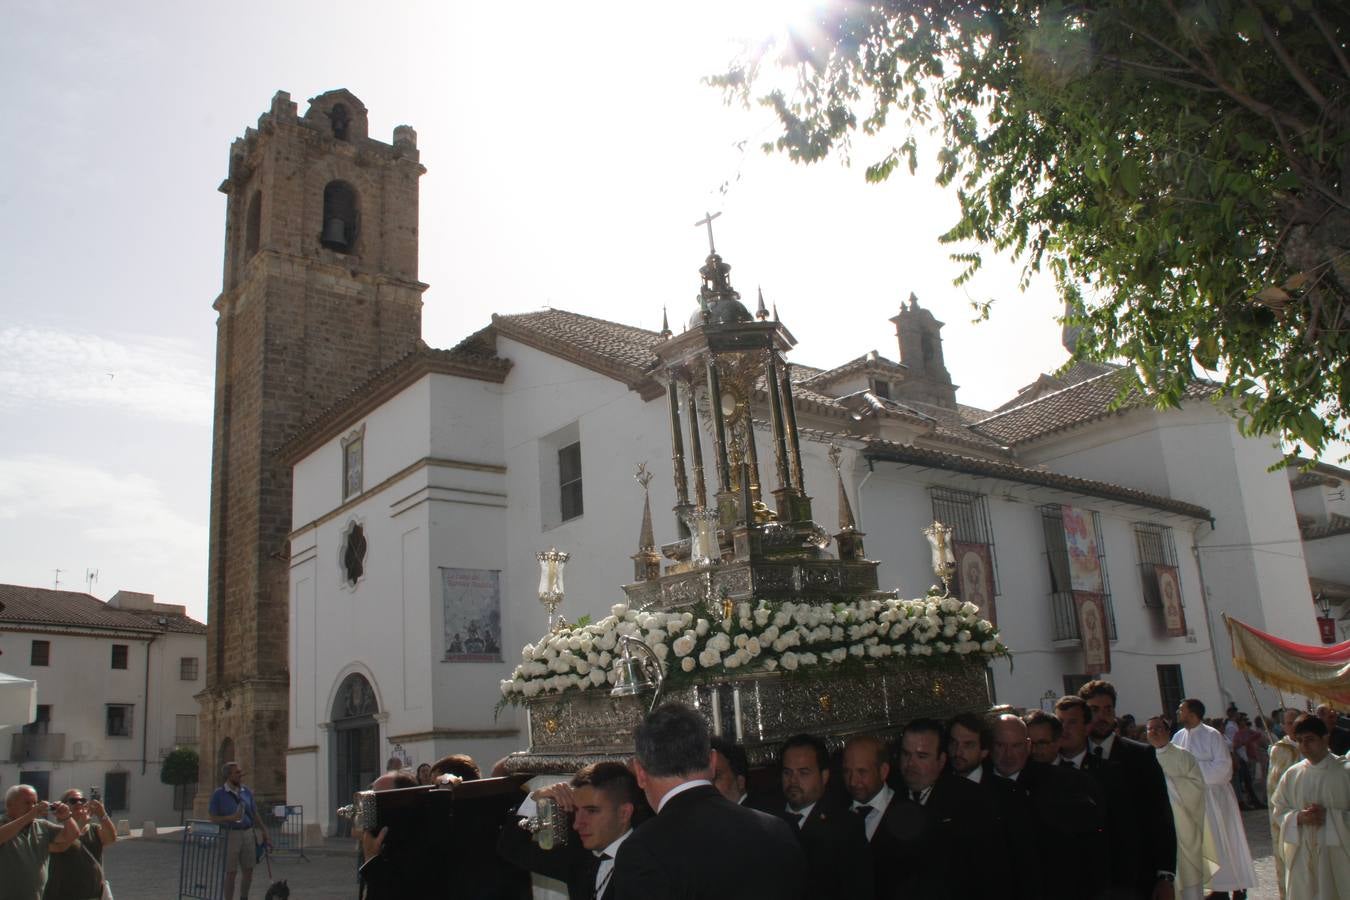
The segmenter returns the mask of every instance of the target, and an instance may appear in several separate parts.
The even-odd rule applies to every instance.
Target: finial
[[[769,314],[766,308],[761,286],[758,290],[758,306],[755,315],[756,319],[760,321],[766,320]]]
[[[666,307],[663,304],[663,311],[662,326],[659,335],[662,339],[667,339],[671,337],[672,333],[669,327],[667,311]]]
[[[707,227],[709,243],[709,255],[711,256],[716,254],[711,224],[713,220],[723,214],[719,212],[717,213],[705,213],[705,218],[695,223],[695,227],[703,226]]]
[[[909,302],[909,308],[913,310],[914,309],[918,309],[919,305],[917,296],[912,290],[908,298]]]
[[[775,302],[772,306],[772,313],[773,321],[776,323],[780,322],[778,311]]]
[[[650,506],[649,484],[654,476],[647,470],[645,461],[638,465],[634,478],[644,490],[644,507],[639,542],[639,551],[648,551],[653,549],[655,545]]]
[[[857,527],[842,477],[841,464],[841,451],[837,445],[832,444],[827,452],[828,459],[836,471],[838,494],[838,526],[841,533],[855,532]]]

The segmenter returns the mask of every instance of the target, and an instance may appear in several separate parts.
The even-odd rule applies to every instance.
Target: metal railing
[[[224,880],[228,831],[220,825],[202,820],[189,820],[184,828],[180,864],[180,873],[178,893],[179,900],[224,900]]]
[[[52,761],[64,759],[65,754],[66,734],[60,733],[28,734],[16,733],[11,736],[10,761],[15,763],[31,761]]]
[[[259,812],[268,831],[273,855],[294,855],[307,860],[304,851],[304,817],[302,805],[276,805]]]

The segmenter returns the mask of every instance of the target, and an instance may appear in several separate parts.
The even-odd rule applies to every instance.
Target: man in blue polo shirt
[[[223,766],[224,784],[213,792],[209,805],[210,820],[224,827],[227,835],[224,889],[224,900],[233,900],[236,876],[241,868],[239,900],[247,900],[254,867],[257,859],[253,834],[255,829],[261,833],[262,845],[270,848],[270,840],[265,827],[258,816],[252,791],[242,784],[243,769],[235,762],[228,762]]]

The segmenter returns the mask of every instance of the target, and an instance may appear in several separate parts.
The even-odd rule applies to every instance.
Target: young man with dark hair
[[[713,768],[711,780],[726,799],[743,806],[747,800],[748,761],[744,748],[724,738],[714,736],[710,742],[713,753]]]
[[[636,779],[626,766],[617,762],[600,762],[583,767],[571,780],[535,790],[502,828],[498,840],[498,851],[508,861],[521,868],[566,882],[571,900],[612,900],[616,896],[613,881],[614,860],[621,845],[631,834],[640,800]],[[553,799],[561,813],[572,815],[572,838],[562,847],[542,851],[518,824],[520,819],[535,816],[540,799]]]
[[[1141,897],[1172,896],[1175,877],[1177,848],[1175,828],[1164,774],[1151,747],[1116,734],[1116,690],[1111,683],[1095,679],[1082,686],[1077,695],[1082,707],[1061,700],[1055,709],[1065,728],[1061,757],[1069,757],[1071,722],[1076,740],[1082,740],[1082,749],[1074,756],[1082,760],[1081,767],[1097,780],[1105,794],[1111,862],[1110,882],[1117,891],[1129,891]],[[1088,715],[1081,738],[1077,719],[1085,707]]]
[[[1190,753],[1198,764],[1206,786],[1206,818],[1214,839],[1219,869],[1211,876],[1210,891],[1225,898],[1231,891],[1235,899],[1246,897],[1246,890],[1256,886],[1255,873],[1241,812],[1232,786],[1233,752],[1221,732],[1203,722],[1205,707],[1199,699],[1189,698],[1182,701],[1177,710],[1178,720],[1182,727],[1171,739],[1174,744]]]
[[[701,714],[682,703],[664,703],[646,716],[635,732],[637,780],[657,815],[634,832],[620,846],[613,879],[618,897],[657,900],[698,897],[735,897],[739,900],[774,900],[806,897],[806,867],[802,852],[789,826],[776,817],[738,805],[724,798],[710,782],[712,763],[708,726]]]
[[[1042,710],[1034,710],[1024,717],[1030,743],[1030,756],[1032,761],[1046,765],[1054,765],[1058,761],[1062,730],[1062,726],[1058,718]]]
[[[1292,766],[1282,777],[1271,803],[1285,855],[1285,897],[1289,900],[1327,900],[1350,897],[1350,763],[1330,751],[1328,730],[1324,722],[1314,715],[1302,715],[1294,723],[1293,736],[1304,758]]]
[[[868,851],[863,820],[860,816],[850,813],[836,795],[827,793],[830,776],[828,749],[822,740],[809,734],[799,734],[791,737],[783,744],[780,755],[782,788],[787,805],[775,812],[793,827],[805,853],[808,867],[808,896],[870,897],[874,893],[871,855]]]
[[[967,712],[956,715],[947,722],[949,764],[953,773],[977,783],[981,782],[985,774],[986,764],[991,748],[992,734],[987,720],[981,715]]]

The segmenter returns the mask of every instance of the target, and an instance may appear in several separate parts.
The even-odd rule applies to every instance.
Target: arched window
[[[346,677],[340,686],[335,698],[331,716],[333,721],[337,721],[375,715],[378,711],[378,702],[372,687],[368,681],[360,673],[352,673]]]
[[[334,105],[328,114],[332,130],[333,136],[339,140],[345,141],[349,139],[350,114],[346,106],[340,103]]]
[[[323,246],[336,251],[346,253],[352,252],[356,243],[358,227],[358,210],[356,192],[350,185],[342,181],[332,181],[325,186],[323,198],[323,226],[321,234],[321,242]]]
[[[261,224],[261,191],[254,191],[249,203],[246,216],[245,259],[251,258],[259,249]]]

